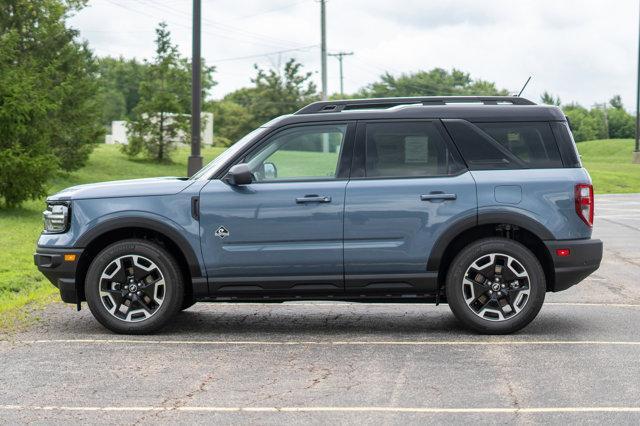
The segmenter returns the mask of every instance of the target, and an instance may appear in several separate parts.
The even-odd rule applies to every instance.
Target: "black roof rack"
[[[383,109],[401,105],[421,104],[426,106],[431,105],[440,105],[470,103],[481,103],[485,105],[497,105],[501,104],[522,105],[535,105],[535,103],[525,98],[513,96],[451,96],[439,97],[430,96],[426,97],[405,97],[387,98],[353,99],[315,102],[304,107],[295,113],[296,114],[330,113],[339,112],[346,110],[371,109]]]

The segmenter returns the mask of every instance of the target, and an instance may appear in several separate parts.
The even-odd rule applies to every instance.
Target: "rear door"
[[[395,121],[370,121],[358,123],[356,143],[351,179],[346,187],[344,246],[345,284],[348,292],[368,293],[401,291],[429,292],[436,288],[436,274],[427,272],[427,261],[435,241],[452,222],[465,217],[473,219],[476,215],[477,203],[475,183],[439,121]]]

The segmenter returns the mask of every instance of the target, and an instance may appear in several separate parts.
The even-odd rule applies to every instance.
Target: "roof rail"
[[[347,110],[370,109],[381,109],[388,108],[400,105],[421,104],[426,106],[431,105],[440,105],[470,103],[481,103],[485,105],[511,104],[514,105],[535,105],[535,103],[525,98],[513,96],[446,96],[442,97],[429,96],[425,97],[400,97],[340,100],[315,102],[304,107],[294,114],[332,113]]]

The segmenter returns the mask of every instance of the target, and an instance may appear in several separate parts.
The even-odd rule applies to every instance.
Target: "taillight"
[[[593,186],[590,184],[577,184],[575,187],[575,208],[578,215],[589,227],[593,227],[594,215],[594,197]]]

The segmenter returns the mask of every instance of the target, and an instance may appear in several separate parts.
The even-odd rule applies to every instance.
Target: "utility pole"
[[[344,56],[349,56],[353,55],[353,52],[337,52],[339,53],[332,54],[328,54],[328,56],[337,57],[339,62],[340,87],[340,92],[341,96],[344,96],[343,79],[343,60]]]
[[[192,97],[191,120],[191,154],[188,160],[188,176],[192,176],[203,167],[203,160],[201,154],[201,0],[193,0],[192,49]]]
[[[322,90],[322,100],[327,100],[327,56],[326,33],[326,0],[320,0],[321,14],[321,68]]]
[[[606,140],[610,138],[609,122],[608,115],[608,105],[607,101],[602,103],[595,103],[594,106],[595,108],[604,110],[603,111],[603,117],[606,136]]]
[[[640,163],[640,10],[639,12],[639,33],[638,56],[637,79],[637,86],[636,109],[636,133],[635,150],[633,154],[633,163]]]

